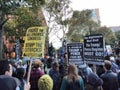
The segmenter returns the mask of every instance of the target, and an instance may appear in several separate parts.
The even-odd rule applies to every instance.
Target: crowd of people
[[[23,61],[19,61],[19,63],[16,61],[4,60],[0,60],[0,90],[119,90],[120,84],[120,59],[119,55],[116,59],[114,56],[110,56],[110,57],[104,60],[104,65],[100,65],[86,64],[87,65],[83,68],[75,66],[77,65],[72,64],[68,64],[68,62],[64,58],[61,63],[61,61],[51,59],[50,57],[48,58],[41,59],[37,58],[33,60],[32,59],[32,63],[31,68],[30,68],[29,68],[30,64],[30,61],[27,61],[23,63]],[[30,69],[30,76],[29,74],[29,69]],[[30,77],[28,78],[29,75]]]

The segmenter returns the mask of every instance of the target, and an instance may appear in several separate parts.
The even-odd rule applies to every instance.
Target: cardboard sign
[[[78,66],[83,64],[84,63],[83,58],[83,43],[78,43],[80,42],[76,43],[68,43],[67,46],[68,59],[68,63],[71,64],[73,64],[78,65]]]
[[[43,57],[44,55],[45,42],[46,32],[46,27],[30,27],[32,28],[28,28],[26,35],[26,39],[24,45],[23,56],[34,57]]]
[[[96,34],[98,35],[93,35],[85,36],[84,39],[84,59],[87,63],[94,64],[99,64],[99,65],[103,64],[104,60],[104,47],[103,38],[102,34]]]

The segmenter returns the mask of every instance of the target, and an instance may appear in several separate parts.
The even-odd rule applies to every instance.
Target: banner
[[[23,50],[23,56],[34,57],[43,57],[44,55],[45,42],[46,34],[46,27],[31,27],[27,29],[26,37]]]
[[[94,64],[102,65],[104,62],[104,46],[103,35],[101,34],[96,34],[94,35],[85,36],[84,39],[84,59],[87,63]]]
[[[70,64],[74,64],[80,66],[78,65],[83,65],[84,64],[83,55],[83,43],[75,42],[77,43],[68,43],[67,46],[68,60],[69,65]]]

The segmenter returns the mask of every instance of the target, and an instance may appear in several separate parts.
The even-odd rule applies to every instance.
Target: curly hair
[[[34,68],[40,68],[38,67],[42,66],[43,62],[42,64],[41,60],[37,59],[33,61],[35,62],[33,64]]]
[[[41,77],[40,78],[38,81],[38,86],[39,90],[52,90],[53,86],[53,81],[49,75],[46,74]]]

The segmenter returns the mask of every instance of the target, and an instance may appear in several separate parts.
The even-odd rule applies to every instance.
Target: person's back
[[[20,85],[19,86],[20,90],[24,90],[24,85],[25,87],[26,82],[24,78],[25,72],[24,68],[17,68],[16,71],[16,76],[19,80],[20,81]]]
[[[80,86],[81,80],[76,80],[72,79],[74,80],[69,82],[67,79],[66,90],[81,90],[81,84]]]
[[[14,78],[6,75],[0,75],[0,90],[16,90],[17,84]]]
[[[49,74],[53,81],[53,90],[56,90],[57,84],[58,79],[60,75],[59,70],[59,64],[56,62],[54,62],[51,69],[50,68]]]
[[[111,69],[112,65],[110,61],[105,60],[105,70],[106,72],[105,73],[101,75],[101,77],[103,81],[103,86],[102,84],[103,90],[118,90],[119,85],[118,84],[117,74],[111,71]]]
[[[19,78],[13,77],[12,76],[13,70],[12,72],[13,69],[11,63],[7,60],[0,60],[0,90],[20,90],[19,86],[20,84],[19,80],[17,79]],[[24,87],[23,86],[24,90],[29,90],[30,88],[29,81],[28,84],[27,83]]]
[[[101,77],[104,83],[103,84],[103,89],[106,90],[118,90],[118,84],[117,75],[111,71],[106,72],[105,74],[101,75]]]
[[[37,87],[38,80],[44,73],[40,71],[42,70],[39,69],[42,64],[43,63],[39,60],[35,60],[34,63],[34,67],[31,71],[30,76],[30,82],[31,86],[30,90],[38,90],[38,85]]]
[[[16,90],[17,86],[16,80],[12,77],[12,71],[13,73],[12,68],[12,66],[8,60],[1,60],[0,63],[0,90]]]
[[[88,88],[85,90],[89,90],[89,87],[87,87],[88,86],[91,86],[92,90],[99,90],[99,89],[103,84],[103,80],[101,78],[100,79],[98,75],[93,72],[89,73],[89,75],[87,77],[87,85],[86,88]]]
[[[78,71],[76,66],[74,65],[70,65],[68,68],[68,75],[63,78],[60,90],[84,90],[84,82],[81,76],[78,75]]]

